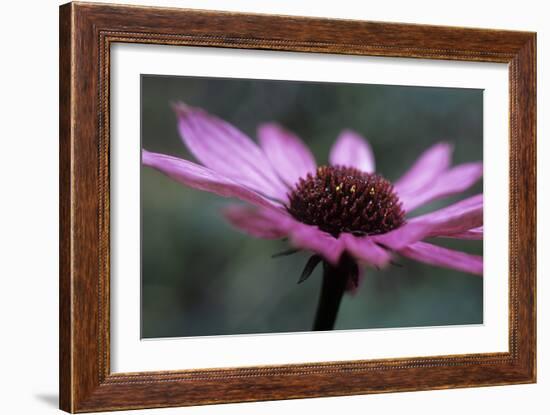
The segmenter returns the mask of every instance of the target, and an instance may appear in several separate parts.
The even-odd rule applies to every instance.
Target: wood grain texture
[[[72,387],[73,383],[72,356],[72,322],[71,317],[72,313],[71,262],[72,245],[70,233],[71,223],[71,177],[72,173],[71,164],[71,142],[73,138],[71,122],[73,118],[71,103],[73,99],[71,83],[72,75],[71,66],[72,44],[72,21],[69,7],[60,9],[60,36],[59,43],[60,47],[59,56],[60,61],[59,68],[59,94],[60,110],[59,129],[60,133],[59,178],[60,197],[59,202],[59,226],[60,250],[59,267],[60,273],[59,296],[59,314],[60,334],[59,347],[60,351],[59,372],[62,379],[60,383],[60,407],[69,410],[73,409]]]
[[[534,382],[536,376],[535,289],[536,211],[536,37],[534,33],[387,23],[212,12],[160,8],[71,3],[60,8],[60,407],[69,412],[80,412],[326,396]],[[399,359],[312,363],[276,366],[137,373],[110,373],[109,303],[110,259],[109,234],[109,94],[110,45],[117,42],[162,44],[346,54],[509,63],[510,75],[510,298],[509,352]]]

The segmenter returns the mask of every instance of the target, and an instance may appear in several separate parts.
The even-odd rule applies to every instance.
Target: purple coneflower
[[[255,237],[269,239],[287,238],[294,250],[305,250],[313,252],[298,282],[305,280],[319,263],[323,262],[324,274],[320,300],[313,330],[332,330],[343,291],[357,287],[360,272],[359,264],[381,268],[390,263],[395,253],[426,264],[454,269],[477,275],[483,274],[483,257],[429,244],[425,239],[439,237],[476,240],[483,239],[483,199],[480,193],[437,211],[410,218],[409,213],[421,205],[465,191],[482,176],[482,162],[473,162],[450,167],[452,148],[448,143],[439,143],[425,151],[402,178],[393,183],[375,172],[374,155],[368,142],[354,131],[346,130],[340,134],[330,152],[330,164],[318,167],[311,152],[297,136],[275,124],[262,124],[258,130],[259,146],[234,126],[202,110],[180,103],[174,106],[178,119],[179,132],[186,146],[201,164],[170,156],[142,150],[142,164],[154,168],[186,186],[245,201],[246,205],[230,205],[224,213],[229,222],[242,231]]]

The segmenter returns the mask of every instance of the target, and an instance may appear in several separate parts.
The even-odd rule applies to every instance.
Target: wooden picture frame
[[[525,32],[279,16],[98,4],[70,3],[60,7],[60,408],[69,412],[83,412],[329,396],[526,383],[536,382],[536,322],[535,318],[536,280],[536,34]],[[135,373],[110,373],[110,305],[109,136],[110,46],[117,42],[288,51],[505,63],[509,65],[510,180],[509,287],[509,352],[394,359],[293,364],[273,366]]]

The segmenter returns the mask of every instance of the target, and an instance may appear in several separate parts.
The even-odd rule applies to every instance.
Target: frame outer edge
[[[68,412],[74,412],[74,397],[73,393],[74,383],[73,359],[72,302],[73,293],[72,286],[72,242],[71,238],[72,218],[72,151],[74,114],[73,109],[73,50],[74,42],[73,5],[69,3],[59,6],[59,221],[59,354],[59,408]]]
[[[520,301],[529,307],[519,307],[523,314],[521,318],[525,323],[520,329],[521,335],[524,339],[524,363],[526,370],[526,376],[530,382],[536,383],[537,377],[537,352],[536,348],[537,338],[536,307],[536,216],[537,212],[536,203],[537,197],[536,174],[537,138],[536,119],[537,115],[536,102],[536,87],[537,81],[536,60],[537,38],[534,32],[518,54],[520,78],[519,83],[520,92],[518,94],[520,115],[518,119],[520,134],[521,161],[524,174],[520,181],[519,191],[521,200],[520,205],[520,225],[523,230],[519,233],[523,236],[522,245],[522,250],[525,254],[521,255],[520,266],[521,278],[526,287],[519,291],[524,294]]]
[[[517,180],[514,184],[515,192],[511,192],[511,211],[515,212],[514,226],[517,234],[516,249],[511,252],[510,260],[513,265],[513,273],[517,274],[517,296],[510,305],[517,307],[517,315],[512,323],[517,333],[512,345],[519,371],[525,383],[536,383],[536,187],[536,34],[532,33],[515,55],[510,65],[511,85],[515,90],[510,109],[511,122],[517,127],[510,156],[511,167],[517,171],[516,176]]]
[[[532,372],[532,382],[537,383],[537,294],[537,251],[536,247],[537,235],[537,228],[536,224],[537,218],[537,33],[533,33],[532,50],[533,55],[532,62],[532,98],[533,104],[532,109],[533,147],[532,151],[533,157],[533,165],[532,169],[533,181],[533,219],[533,224],[530,230],[533,237],[533,274],[532,280],[533,288],[532,323],[533,325],[533,343],[531,347],[533,351]]]

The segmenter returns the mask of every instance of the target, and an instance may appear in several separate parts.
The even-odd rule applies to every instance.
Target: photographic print
[[[267,80],[163,76],[151,74],[141,76],[141,334],[144,339],[175,337],[283,333],[314,331],[380,329],[483,324],[483,89]]]

